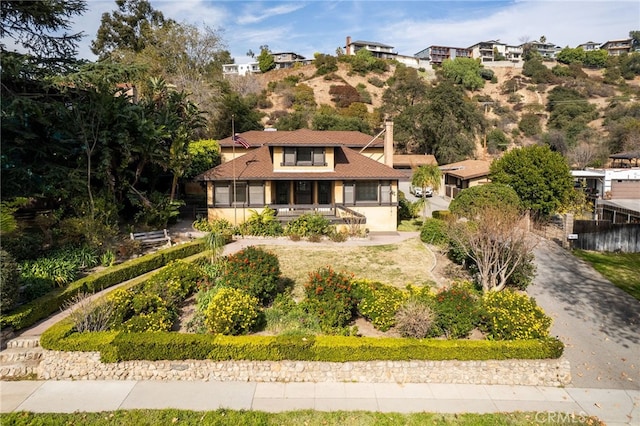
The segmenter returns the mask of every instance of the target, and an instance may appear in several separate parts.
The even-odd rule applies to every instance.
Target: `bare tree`
[[[459,221],[451,224],[449,233],[451,238],[476,265],[478,272],[478,280],[484,292],[503,290],[510,277],[523,263],[528,261],[535,245],[533,240],[527,234],[527,230],[522,227],[524,215],[516,209],[510,209],[503,206],[487,206],[479,213],[474,221]]]

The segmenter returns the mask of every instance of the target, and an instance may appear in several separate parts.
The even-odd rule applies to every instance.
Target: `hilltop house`
[[[372,232],[396,231],[397,227],[398,181],[404,177],[403,173],[393,169],[393,123],[387,121],[384,139],[353,131],[316,131],[305,129],[293,131],[249,131],[238,135],[248,148],[239,145],[230,137],[219,141],[223,163],[199,176],[197,180],[206,183],[208,219],[224,218],[235,224],[243,223],[250,215],[250,208],[259,212],[267,206],[276,210],[279,221],[286,222],[303,213],[316,212],[324,215],[337,225],[345,225],[357,221]]]
[[[606,50],[609,56],[618,56],[624,53],[631,53],[633,45],[632,46],[633,39],[629,38],[627,39],[611,40],[607,41],[600,46],[600,49]]]

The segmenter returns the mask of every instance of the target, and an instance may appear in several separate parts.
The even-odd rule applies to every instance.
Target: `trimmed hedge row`
[[[130,360],[182,360],[193,359],[206,360],[292,360],[338,362],[385,360],[486,360],[559,358],[563,352],[563,343],[556,338],[512,341],[416,339],[333,336],[239,336],[184,334],[172,332],[142,333],[119,333],[113,332],[91,333],[72,333],[73,327],[70,321],[62,321],[49,329],[41,336],[41,346],[47,349],[66,351],[100,351],[102,362],[114,362]]]
[[[189,243],[179,245],[134,259],[108,268],[102,271],[72,282],[65,288],[56,290],[17,308],[9,314],[0,316],[0,328],[11,327],[15,330],[19,330],[28,327],[58,311],[66,302],[80,292],[93,293],[134,278],[163,266],[173,260],[181,259],[202,252],[205,248],[204,240],[197,240]]]

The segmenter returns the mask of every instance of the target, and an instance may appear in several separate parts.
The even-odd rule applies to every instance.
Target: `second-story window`
[[[282,165],[287,166],[326,166],[325,157],[325,152],[324,148],[314,147],[285,147],[284,152],[284,161]]]

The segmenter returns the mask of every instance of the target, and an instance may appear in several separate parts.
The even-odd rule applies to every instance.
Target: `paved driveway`
[[[571,363],[572,377],[572,386],[584,388],[640,389],[640,302],[616,287],[586,263],[576,258],[553,242],[541,239],[535,250],[537,276],[527,291],[554,320],[550,333],[559,337],[565,344],[565,355]]]

